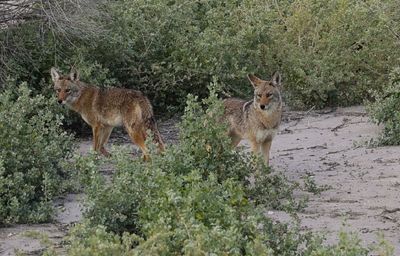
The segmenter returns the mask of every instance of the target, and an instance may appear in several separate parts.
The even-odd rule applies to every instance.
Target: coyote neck
[[[73,110],[81,114],[83,112],[88,109],[92,109],[91,108],[92,103],[95,99],[99,89],[93,86],[91,86],[84,84],[80,84],[81,87],[79,91],[79,95],[75,101],[68,106],[69,107]]]
[[[267,129],[277,129],[280,123],[281,119],[282,108],[281,103],[278,104],[273,106],[272,108],[268,110],[264,110],[258,109],[254,102],[252,102],[247,118],[249,122],[247,123],[255,123],[253,122],[259,123],[262,128]]]

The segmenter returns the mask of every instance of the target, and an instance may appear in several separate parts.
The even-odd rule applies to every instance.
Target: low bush
[[[48,220],[52,215],[52,199],[63,191],[63,184],[68,175],[61,167],[62,162],[71,156],[72,142],[71,137],[60,128],[62,117],[52,112],[52,101],[40,95],[32,97],[26,84],[22,84],[12,90],[6,90],[0,94],[0,198],[0,225],[9,223],[24,222],[42,222]]]
[[[164,251],[165,247],[157,246],[160,239],[169,237],[160,235],[149,241],[143,246],[139,247],[138,244],[144,242],[143,238],[131,233],[125,232],[121,236],[111,232],[107,232],[104,226],[91,227],[84,224],[79,224],[70,232],[70,242],[72,242],[68,255],[74,256],[91,255],[172,255],[168,251]],[[280,251],[274,251],[268,248],[260,241],[254,241],[251,249],[237,253],[230,253],[233,255],[266,255],[287,256],[291,255],[312,256],[336,256],[340,255],[347,256],[358,256],[377,255],[394,256],[394,248],[387,241],[382,240],[376,245],[365,247],[357,234],[341,231],[338,236],[338,242],[332,245],[324,245],[324,239],[320,237],[309,234],[307,243],[302,244],[304,250],[295,252],[282,247]],[[207,250],[192,252],[181,252],[176,254],[181,255],[197,255],[196,252],[202,255],[207,254]],[[280,242],[284,240],[289,241],[293,239],[297,245],[296,236],[289,237],[279,232],[278,235],[282,235]],[[293,232],[301,232],[294,228]],[[278,244],[278,246],[285,246],[285,244]]]
[[[400,68],[394,68],[390,74],[390,81],[386,87],[385,85],[383,92],[379,92],[375,91],[374,94],[376,100],[368,105],[367,109],[371,118],[373,122],[383,125],[383,129],[381,134],[379,138],[371,144],[378,145],[400,145]]]

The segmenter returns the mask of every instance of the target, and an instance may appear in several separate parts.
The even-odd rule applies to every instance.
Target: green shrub
[[[165,254],[182,254],[213,253],[217,255],[226,254],[239,255],[243,254],[266,255],[274,250],[277,255],[286,255],[282,252],[292,253],[300,250],[300,244],[306,242],[307,235],[299,235],[297,229],[290,230],[287,225],[275,223],[263,215],[263,207],[258,210],[248,197],[241,181],[233,177],[222,180],[217,171],[213,171],[211,164],[207,166],[207,172],[189,161],[181,165],[178,148],[169,148],[164,156],[153,155],[151,163],[146,163],[133,159],[124,151],[114,151],[113,155],[117,170],[109,184],[104,180],[90,161],[80,161],[83,180],[86,180],[87,197],[85,218],[87,222],[73,231],[70,239],[69,254],[74,255],[85,253],[107,253],[117,248],[118,252],[134,255]],[[179,174],[183,165],[193,170]],[[190,153],[186,153],[187,158],[191,158]],[[206,143],[199,147],[207,147]],[[126,241],[131,241],[127,247]],[[277,200],[271,197],[271,201]]]
[[[70,240],[71,244],[68,254],[72,256],[91,255],[188,255],[204,255],[209,251],[189,251],[173,254],[167,251],[168,247],[160,243],[160,240],[167,238],[170,234],[159,234],[151,240],[150,239],[144,244],[138,246],[139,243],[143,243],[143,239],[133,234],[125,233],[121,235],[117,235],[113,233],[107,232],[104,226],[92,227],[81,224],[72,229]],[[307,243],[303,244],[304,250],[295,252],[288,250],[282,246],[281,251],[275,252],[270,249],[266,248],[262,241],[257,240],[252,243],[252,248],[249,247],[238,255],[291,255],[314,256],[358,256],[377,255],[394,256],[394,247],[383,240],[378,245],[374,245],[369,247],[363,246],[361,241],[357,235],[353,233],[348,233],[341,231],[338,236],[338,242],[332,245],[323,245],[324,240],[319,237],[315,237],[310,236]],[[291,238],[296,239],[296,237]]]
[[[148,95],[158,113],[184,109],[186,95],[190,92],[203,98],[208,94],[206,86],[215,75],[224,86],[224,92],[248,98],[252,89],[246,78],[246,73],[256,73],[267,79],[275,70],[280,70],[284,78],[285,100],[289,105],[302,108],[313,106],[321,108],[325,106],[359,104],[368,96],[370,89],[382,90],[387,81],[386,73],[394,66],[398,66],[400,55],[398,48],[399,23],[397,18],[399,14],[398,2],[394,0],[381,1],[375,0],[360,1],[336,0],[325,3],[316,0],[282,1],[237,1],[143,0],[133,1],[119,0],[115,1],[87,1],[96,2],[92,8],[83,5],[78,8],[66,8],[67,15],[77,15],[79,19],[71,19],[72,24],[60,23],[67,27],[45,26],[39,22],[26,22],[15,28],[0,31],[0,41],[6,42],[3,60],[0,64],[0,82],[7,73],[19,81],[29,81],[31,86],[41,92],[50,79],[47,71],[55,64],[64,69],[73,64],[83,73],[82,80],[104,86],[111,85],[137,89]]]
[[[383,145],[400,145],[400,68],[394,68],[390,74],[390,81],[388,85],[384,87],[383,93],[375,91],[375,101],[368,105],[367,109],[371,118],[373,122],[383,125],[383,130],[379,138],[372,144]]]
[[[0,183],[0,224],[20,222],[42,222],[48,220],[52,213],[52,199],[63,191],[63,182],[68,175],[61,168],[61,162],[71,156],[72,143],[71,138],[60,128],[62,116],[56,114],[51,111],[52,107],[51,101],[40,95],[32,97],[26,83],[13,90],[7,90],[0,94]]]
[[[288,95],[287,101],[294,105],[301,107],[313,106],[322,107],[329,105],[341,105],[360,104],[369,95],[368,90],[373,89],[382,90],[387,80],[385,75],[390,68],[397,63],[399,56],[396,51],[398,40],[389,30],[397,22],[398,10],[396,1],[378,1],[374,0],[362,1],[340,0],[325,2],[314,0],[304,0],[300,1],[282,1],[276,5],[274,15],[278,21],[273,23],[270,30],[271,44],[267,50],[276,55],[273,62],[281,67]],[[389,54],[395,51],[394,55]]]
[[[224,90],[230,94],[248,97],[252,88],[246,78],[246,73],[257,73],[261,76],[267,78],[276,70],[280,70],[283,74],[286,97],[286,102],[293,106],[303,108],[313,106],[320,108],[331,105],[342,105],[359,104],[369,95],[368,89],[382,90],[387,78],[385,74],[394,65],[398,65],[400,55],[397,50],[398,5],[397,1],[378,1],[374,0],[362,1],[338,0],[322,3],[316,0],[286,1],[222,1],[195,1],[183,0],[169,1],[155,0],[126,1],[122,0],[111,3],[106,7],[108,12],[114,19],[102,25],[110,31],[108,37],[87,46],[78,48],[73,56],[84,61],[73,61],[84,69],[89,65],[96,62],[109,71],[109,77],[116,79],[117,84],[144,91],[150,97],[157,110],[163,111],[178,108],[183,109],[186,96],[189,92],[202,98],[207,95],[206,86],[215,75],[224,86]]]
[[[68,255],[75,256],[97,255],[102,256],[117,255],[121,256],[134,255],[140,255],[134,253],[133,248],[142,239],[134,234],[125,233],[121,236],[110,232],[107,232],[104,226],[91,227],[84,224],[77,224],[70,232],[70,237],[69,239],[72,243],[68,251]],[[155,255],[151,253],[147,255]]]

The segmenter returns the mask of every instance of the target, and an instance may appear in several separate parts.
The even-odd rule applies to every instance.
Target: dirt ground
[[[336,240],[340,229],[357,232],[366,245],[377,240],[378,233],[382,233],[386,240],[390,241],[395,248],[395,255],[400,255],[400,147],[389,147],[367,148],[364,142],[377,137],[380,128],[370,122],[362,106],[327,111],[286,112],[278,135],[273,142],[271,154],[271,165],[276,169],[283,172],[290,180],[301,181],[304,176],[308,175],[313,177],[317,185],[321,186],[326,185],[330,187],[319,195],[310,194],[310,200],[304,213],[300,214],[302,228],[322,232],[326,235],[328,243]],[[0,228],[0,255],[14,255],[17,249],[32,255],[39,255],[45,246],[43,235],[53,242],[56,251],[63,253],[61,242],[69,226],[81,219],[81,212],[82,208],[78,200],[83,195],[69,195],[56,202],[58,213],[53,223],[37,225],[17,225],[6,228]],[[160,124],[160,129],[167,143],[175,143],[177,138],[176,120],[170,120]],[[126,136],[115,133],[111,139],[111,143],[126,144],[133,148]],[[284,221],[289,218],[284,212],[268,211],[268,215],[279,220]],[[80,143],[79,151],[83,154],[89,150],[91,146],[90,140],[85,140]],[[27,231],[37,231],[42,237],[27,235]],[[242,146],[248,148],[247,142],[242,142]]]
[[[312,195],[305,212],[300,214],[302,226],[312,230],[325,232],[329,242],[335,240],[340,229],[357,232],[366,245],[377,240],[377,234],[382,233],[386,239],[392,243],[395,248],[395,255],[400,255],[400,147],[389,147],[367,148],[365,142],[376,137],[380,129],[369,121],[364,109],[360,107],[338,109],[331,113],[323,114],[315,112],[307,113],[288,113],[286,120],[281,127],[281,131],[273,143],[271,164],[282,171],[292,180],[298,180],[308,174],[312,175],[318,185],[326,185],[331,187],[319,195]],[[285,214],[277,212],[270,214],[279,219],[285,219]]]

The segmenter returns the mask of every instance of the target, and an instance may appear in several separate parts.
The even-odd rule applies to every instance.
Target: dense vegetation
[[[23,222],[41,222],[48,221],[52,216],[53,211],[52,200],[63,191],[70,175],[62,168],[63,160],[71,157],[72,139],[61,127],[61,116],[54,114],[52,110],[54,102],[47,100],[43,95],[33,96],[25,83],[13,90],[7,90],[0,94],[0,213],[0,226],[8,223]]]
[[[383,93],[375,92],[376,100],[368,105],[368,110],[373,121],[378,124],[382,124],[384,127],[381,135],[378,139],[373,141],[372,145],[400,145],[400,68],[398,67],[393,69],[389,76],[390,78],[390,83],[387,84],[383,90]]]
[[[82,79],[103,86],[111,85],[128,87],[143,90],[149,95],[157,110],[163,113],[178,108],[182,109],[188,91],[203,98],[207,93],[206,86],[214,75],[223,84],[225,93],[247,97],[250,87],[244,76],[248,73],[256,73],[266,78],[276,70],[280,70],[283,75],[286,92],[286,102],[293,106],[302,107],[357,104],[370,97],[369,89],[381,91],[388,82],[388,74],[394,66],[399,66],[399,11],[398,1],[388,0],[383,1],[373,0],[361,1],[339,0],[324,2],[313,0],[283,1],[256,1],[252,0],[218,1],[209,0],[199,1],[181,0],[97,1],[85,0],[78,4],[74,1],[65,1],[65,5],[42,6],[44,11],[51,7],[50,18],[24,22],[0,31],[0,40],[2,44],[2,57],[0,63],[0,80],[5,81],[7,76],[26,82],[39,93],[48,88],[50,67],[55,65],[65,69],[74,64],[82,73]]]

